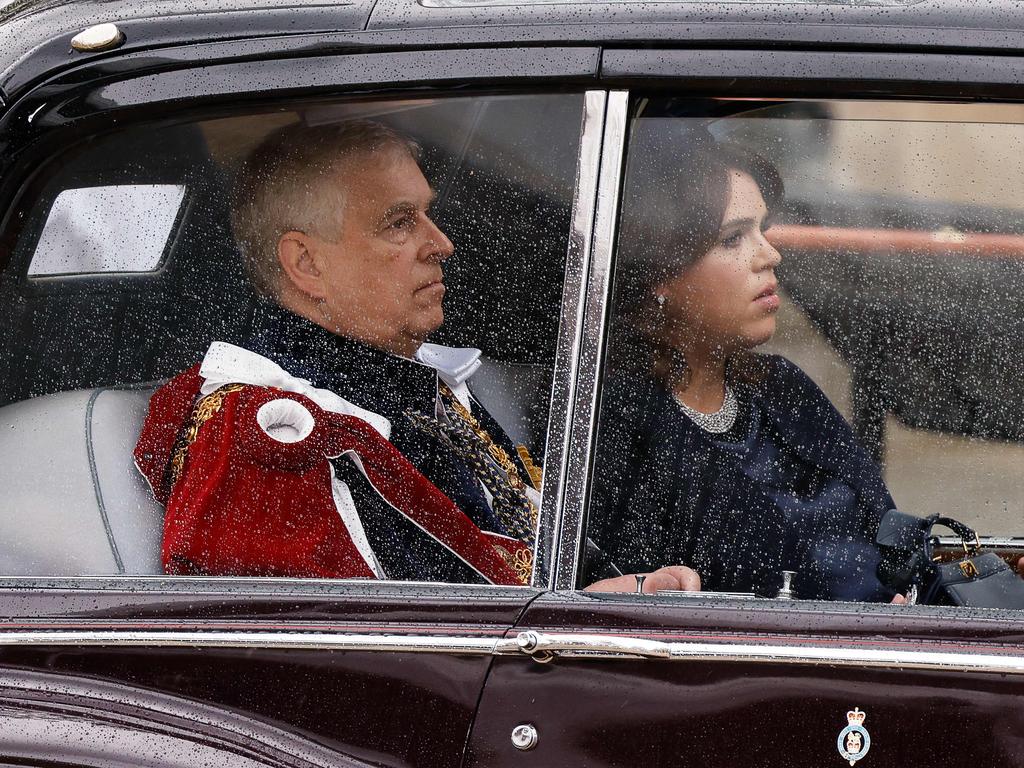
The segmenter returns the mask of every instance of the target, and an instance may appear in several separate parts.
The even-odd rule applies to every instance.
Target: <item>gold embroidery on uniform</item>
[[[509,484],[517,490],[522,488],[526,485],[519,476],[519,471],[506,450],[494,440],[477,420],[459,400],[449,386],[441,382],[440,386],[441,392],[449,398],[449,403],[452,408],[459,416],[476,434],[487,447],[487,453],[505,473],[509,480]],[[534,517],[534,524],[537,525],[537,510],[532,502],[527,499],[532,517]]]
[[[543,474],[543,468],[535,463],[525,445],[517,445],[516,449],[520,459],[527,471],[534,489],[540,491],[541,489]]]
[[[513,556],[511,565],[524,585],[529,585],[532,579],[533,563],[533,552],[528,549],[519,549]]]
[[[523,585],[529,585],[532,579],[533,563],[533,552],[527,548],[518,549],[515,553],[511,552],[503,546],[495,544],[494,547],[508,566],[515,572],[519,582]]]
[[[487,453],[504,473],[509,486],[517,492],[525,503],[529,518],[530,532],[529,536],[531,540],[537,530],[538,518],[538,510],[526,492],[526,485],[521,477],[517,467],[506,451],[497,443],[472,414],[454,395],[450,388],[444,382],[439,382],[440,391],[449,406],[480,440],[486,448]],[[507,564],[515,573],[520,583],[527,586],[531,583],[532,577],[534,554],[527,541],[527,546],[512,553],[499,546],[495,546]],[[539,481],[540,468],[525,459],[522,464],[527,468],[531,484],[536,488]],[[538,470],[538,478],[530,471],[532,466]],[[525,448],[516,448],[522,459]]]
[[[193,444],[201,427],[221,409],[224,399],[229,394],[243,389],[245,385],[241,384],[228,384],[201,398],[195,404],[187,427],[176,442],[172,452],[170,472],[170,485],[173,486],[179,478],[184,469],[189,447]]]
[[[490,435],[472,414],[455,396],[447,384],[440,382],[440,390],[447,400],[449,405],[483,442],[486,446],[489,454],[506,475],[508,483],[514,490],[521,491],[526,487],[519,474],[517,467],[504,449],[494,441]],[[525,500],[529,510],[531,529],[536,531],[538,516],[538,509],[524,492]]]
[[[538,523],[538,510],[530,498],[518,467],[503,447],[496,442],[469,409],[459,402],[450,388],[444,382],[438,381],[438,391],[444,410],[450,416],[449,424],[444,424],[421,413],[409,411],[405,414],[416,426],[428,434],[450,445],[469,465],[478,479],[492,496],[491,507],[509,532],[522,545],[513,553],[495,541],[490,543],[516,577],[516,583],[527,585],[531,582],[534,557],[532,549]]]

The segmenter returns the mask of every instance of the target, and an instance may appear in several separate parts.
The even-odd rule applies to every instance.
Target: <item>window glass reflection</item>
[[[590,558],[591,568],[631,571],[676,564],[696,569],[704,589],[776,595],[784,571],[796,571],[795,590],[800,597],[883,601],[894,595],[876,576],[880,553],[873,540],[882,515],[892,507],[923,516],[938,512],[964,521],[985,535],[1004,539],[1023,536],[1024,482],[1013,468],[1024,462],[1024,357],[1020,349],[1024,279],[1024,194],[1020,153],[1024,138],[1019,108],[905,104],[716,102],[708,108],[731,116],[710,120],[692,118],[694,105],[668,99],[642,101],[631,127],[616,260],[614,291],[588,534],[603,552]],[[1011,556],[1021,543],[1003,542]]]
[[[530,583],[540,511],[547,420],[583,107],[580,94],[558,95],[293,104],[262,113],[131,127],[97,139],[48,168],[24,219],[2,287],[0,365],[15,374],[0,380],[0,533],[0,575],[153,574],[208,576],[380,579],[521,586]],[[83,177],[103,182],[85,190]]]
[[[157,267],[163,255],[185,195],[185,186],[141,184],[136,185],[89,187],[62,191],[56,197],[29,266],[29,276],[153,271]]]

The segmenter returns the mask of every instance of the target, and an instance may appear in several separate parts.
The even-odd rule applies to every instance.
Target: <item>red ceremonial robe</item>
[[[386,502],[459,557],[490,583],[516,585],[524,583],[510,563],[529,554],[521,541],[479,529],[453,502],[424,477],[385,437],[391,426],[381,417],[358,408],[330,392],[316,389],[256,353],[216,341],[202,364],[180,374],[155,393],[135,452],[137,465],[166,509],[162,555],[164,570],[170,574],[347,578],[384,578],[364,532],[347,486],[336,477],[330,460],[352,460]]]

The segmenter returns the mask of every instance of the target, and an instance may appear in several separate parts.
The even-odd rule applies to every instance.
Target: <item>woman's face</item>
[[[667,317],[669,332],[678,336],[680,343],[693,349],[727,354],[759,345],[769,340],[775,332],[775,314],[780,305],[774,268],[781,262],[781,256],[765,238],[767,207],[757,184],[748,173],[730,169],[728,202],[716,243],[706,254],[678,275],[658,286],[657,295],[665,297],[662,308]]]

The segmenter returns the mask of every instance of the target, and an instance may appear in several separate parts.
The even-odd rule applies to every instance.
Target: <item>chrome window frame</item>
[[[616,232],[628,122],[629,90],[613,90],[608,92],[602,135],[600,164],[589,258],[589,276],[581,320],[577,369],[571,394],[572,412],[572,429],[566,434],[569,444],[564,463],[565,482],[561,487],[561,505],[558,516],[560,534],[551,566],[553,589],[559,591],[575,589],[580,569],[590,471],[596,426],[601,364],[610,289],[611,268]]]
[[[826,647],[771,641],[736,643],[733,638],[710,638],[687,641],[665,641],[634,634],[613,636],[591,633],[553,633],[529,630],[510,635],[493,633],[472,637],[425,634],[381,634],[362,631],[260,631],[228,630],[182,631],[171,629],[132,628],[114,630],[68,629],[38,631],[27,629],[0,632],[0,648],[74,646],[79,647],[130,648],[266,650],[445,654],[449,655],[529,658],[545,664],[559,657],[580,662],[625,659],[644,659],[680,662],[766,664],[806,667],[918,670],[943,672],[986,673],[1013,677],[1024,675],[1024,656],[998,647],[966,650],[941,646],[932,649],[870,646],[853,641]]]
[[[579,487],[580,478],[568,472],[569,460],[576,452],[573,431],[575,396],[580,375],[581,346],[590,286],[591,259],[596,211],[595,207],[599,189],[608,96],[605,90],[586,91],[569,246],[564,279],[559,330],[551,392],[539,528],[532,584],[540,586],[555,584],[565,535],[564,530],[567,506],[572,514],[571,494]]]

